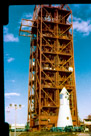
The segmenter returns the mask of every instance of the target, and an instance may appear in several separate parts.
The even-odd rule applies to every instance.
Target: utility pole
[[[19,105],[15,104],[14,103],[14,107],[11,103],[10,106],[10,107],[15,109],[15,131],[14,136],[16,136],[16,126],[17,114],[17,109],[21,109],[22,105],[20,103]]]

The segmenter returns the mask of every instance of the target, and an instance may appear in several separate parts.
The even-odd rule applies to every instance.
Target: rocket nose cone
[[[60,94],[64,94],[68,93],[69,94],[66,88],[64,86],[63,88],[60,93]]]

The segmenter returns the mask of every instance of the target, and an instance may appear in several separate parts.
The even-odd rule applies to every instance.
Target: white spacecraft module
[[[69,94],[65,87],[63,87],[62,91],[60,93],[60,103],[59,112],[58,116],[57,127],[61,127],[70,126],[71,125],[72,126],[73,125],[72,120],[70,109],[69,102]]]

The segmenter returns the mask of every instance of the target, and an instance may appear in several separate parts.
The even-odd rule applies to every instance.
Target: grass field
[[[81,132],[77,133],[73,132],[74,133],[68,132],[25,132],[19,135],[20,136],[91,136],[91,132],[90,134],[88,133],[79,133]]]

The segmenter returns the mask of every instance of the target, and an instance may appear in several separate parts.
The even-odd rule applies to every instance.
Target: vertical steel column
[[[33,55],[32,57],[33,54],[32,49],[32,44],[33,44],[31,40],[31,72],[30,70],[31,74],[30,80],[31,78],[30,83],[30,99],[29,97],[30,101],[30,126],[31,124],[31,118],[32,114],[31,111],[31,107],[32,95],[32,66],[33,68],[32,63],[33,65],[32,60]]]
[[[75,111],[76,115],[74,116],[76,116],[77,126],[78,124],[78,117],[77,112],[78,114],[77,107],[77,102],[76,89],[75,76],[75,68],[74,66],[73,73],[74,79],[73,77],[74,83],[74,88],[73,99],[75,99],[74,106]],[[72,47],[73,45],[73,19],[72,12],[71,10],[71,15],[72,29]],[[71,49],[73,49],[72,53],[73,52],[72,56],[73,55],[74,57],[74,47]],[[73,66],[74,64],[74,58],[73,59]]]
[[[40,26],[41,24],[40,29],[41,29],[40,32],[40,81],[39,94],[39,131],[41,129],[40,122],[41,109],[41,54],[42,42],[42,4],[41,6],[41,18],[40,22],[41,20]]]
[[[58,53],[59,49],[58,38],[59,37],[58,32],[58,27],[59,29],[58,22],[58,9],[56,10],[57,20],[57,25],[56,23],[57,27],[57,31],[56,29],[57,33],[57,55],[56,53],[57,57],[57,66],[56,77],[57,81],[56,79],[57,84],[55,85],[57,85],[56,96],[57,97],[58,97],[57,99],[56,97],[56,100],[60,100],[58,98],[59,98],[59,89],[58,90],[59,82],[59,70],[58,72],[59,68],[59,57]],[[57,115],[59,110],[59,109],[57,107],[56,112]],[[57,105],[59,105],[59,101],[56,101]],[[56,124],[57,126],[57,121]]]
[[[36,111],[37,106],[38,98],[36,99],[38,91],[37,93],[37,88],[38,90],[37,85],[38,82],[37,77],[37,73],[38,67],[37,63],[38,55],[38,17],[37,19],[37,39],[36,43],[37,41],[36,45],[37,43],[36,48],[36,59],[35,63],[36,61],[35,67],[36,65],[36,81],[34,82],[36,82],[35,95],[35,102],[36,100],[35,107],[35,113],[37,113],[37,109]]]
[[[30,122],[30,127],[31,125],[31,107],[30,109],[31,101],[30,95],[31,91],[31,85],[32,79],[30,78],[29,82],[30,80],[30,87],[29,100],[29,110]],[[31,63],[31,57],[32,51],[32,47],[30,47],[30,70],[32,66]],[[31,75],[31,70],[30,73]],[[31,38],[31,40],[32,40],[32,39]]]
[[[28,89],[28,107],[27,118],[27,122],[29,122],[29,118],[30,106],[29,102],[30,100],[29,101],[30,93],[30,86],[29,88],[30,84],[29,86],[30,82],[30,67],[31,65],[29,60],[29,76]],[[30,55],[31,53],[31,47],[30,49]],[[30,58],[30,57],[29,56],[29,58]]]

